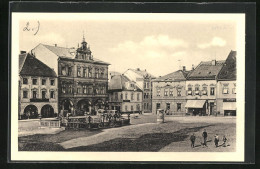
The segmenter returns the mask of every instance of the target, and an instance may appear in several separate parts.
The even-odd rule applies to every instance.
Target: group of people
[[[204,148],[206,146],[207,148],[207,142],[208,134],[205,128],[202,134],[203,140],[203,142],[201,143]],[[195,147],[195,143],[196,137],[194,133],[193,133],[190,138],[191,143],[191,147],[193,148]],[[219,138],[218,134],[216,134],[214,140],[215,146],[218,147],[219,145]],[[227,139],[225,135],[224,135],[222,139],[223,141],[223,142],[222,146],[225,147],[226,147],[226,145]]]

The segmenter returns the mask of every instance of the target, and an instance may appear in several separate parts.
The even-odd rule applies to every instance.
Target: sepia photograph
[[[12,68],[11,139],[11,159],[15,160],[48,161],[240,161],[244,161],[245,85],[245,14],[138,13],[29,13],[12,13],[12,55],[11,60]]]

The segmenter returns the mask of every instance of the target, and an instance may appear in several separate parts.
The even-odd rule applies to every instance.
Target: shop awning
[[[223,110],[236,110],[236,102],[223,102]]]
[[[188,100],[185,106],[185,108],[203,108],[204,105],[206,100]]]

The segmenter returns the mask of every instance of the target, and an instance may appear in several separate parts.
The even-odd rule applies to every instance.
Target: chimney
[[[216,60],[212,60],[212,65],[215,66],[216,66]]]
[[[20,51],[20,54],[25,54],[27,52],[25,51]]]
[[[57,47],[57,44],[54,44],[55,47]]]
[[[192,64],[192,70],[196,69],[194,68],[194,64]]]
[[[145,71],[146,73],[146,68]]]
[[[140,68],[135,69],[138,71],[140,71]]]
[[[186,71],[186,66],[183,66],[183,71]]]

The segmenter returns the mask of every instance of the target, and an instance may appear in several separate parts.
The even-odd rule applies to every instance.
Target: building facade
[[[219,73],[217,79],[217,86],[218,90],[217,95],[217,111],[222,115],[236,115],[236,108],[237,110],[236,101],[236,51],[231,51],[228,56],[223,67]]]
[[[84,38],[80,46],[76,51],[75,58],[65,57],[59,57],[58,60],[59,99],[59,109],[63,115],[70,113],[74,115],[83,115],[86,113],[96,114],[94,113],[99,109],[105,109],[108,101],[108,96],[107,92],[108,88],[108,63],[98,60],[94,58],[88,45]]]
[[[57,91],[58,85],[57,76],[55,72],[49,67],[36,58],[31,54],[24,53],[19,56],[19,114],[19,119],[37,118],[40,117],[44,118],[53,117],[57,117],[58,111],[58,89]]]
[[[134,81],[132,81],[125,76],[123,75],[115,75],[113,76],[112,76],[110,81],[109,84],[109,92],[108,90],[109,96],[109,109],[116,110],[119,112],[124,113],[141,113],[142,111],[142,90],[138,87]]]
[[[153,87],[152,86],[152,80],[155,79],[155,76],[152,75],[145,70],[142,70],[139,68],[135,69],[129,69],[122,74],[131,80],[135,82],[138,87],[138,88],[142,90],[142,96],[143,104],[142,102],[143,112],[146,113],[152,112],[152,92]]]
[[[189,72],[185,70],[184,66],[183,70],[179,70],[153,80],[152,82],[153,90],[152,111],[153,115],[157,113],[157,109],[160,109],[167,110],[167,114],[172,115],[176,114],[181,115],[185,115],[186,94],[186,89],[185,91],[186,85],[186,77],[188,73]]]
[[[186,82],[186,96],[187,102],[185,106],[186,112],[187,113],[195,115],[199,114],[202,115],[212,115],[217,112],[217,76],[219,72],[222,68],[225,61],[219,61],[213,60],[211,61],[201,62],[195,69],[188,74]]]

